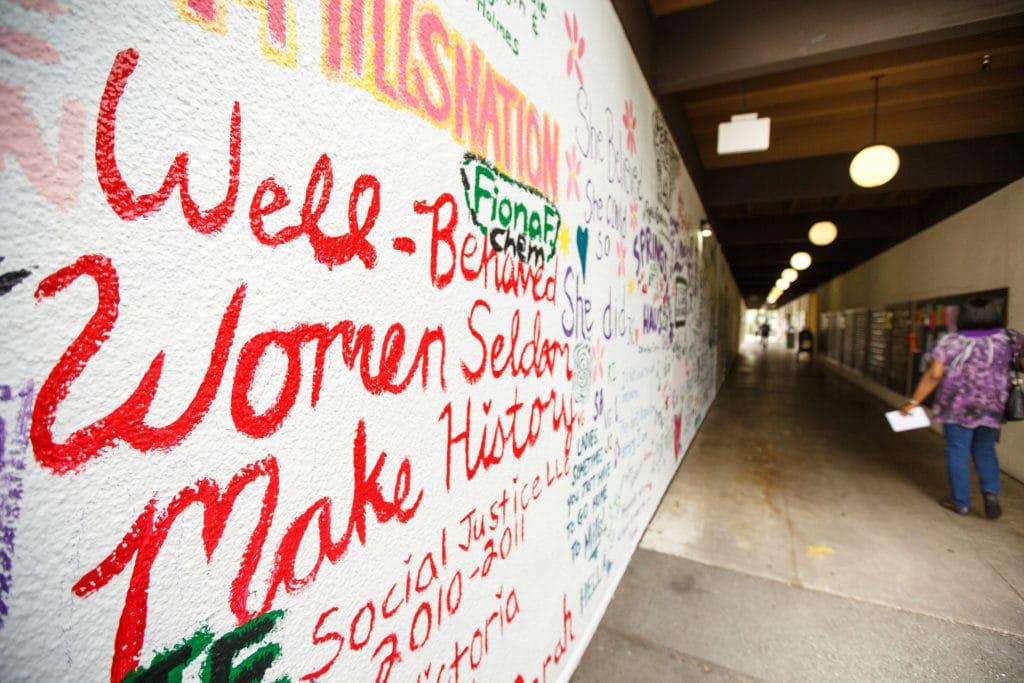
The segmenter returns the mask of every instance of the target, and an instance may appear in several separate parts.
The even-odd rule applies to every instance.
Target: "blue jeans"
[[[970,490],[969,456],[973,456],[980,483],[982,493],[1000,494],[1000,471],[995,446],[1000,430],[982,426],[973,429],[951,423],[945,423],[943,427],[946,441],[947,469],[951,498],[956,505],[966,508],[969,504]]]

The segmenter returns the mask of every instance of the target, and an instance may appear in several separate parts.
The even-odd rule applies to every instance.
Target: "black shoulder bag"
[[[1006,422],[1024,421],[1024,381],[1021,380],[1020,355],[1013,353],[1011,360],[1011,386],[1004,417]],[[1013,339],[1007,330],[1007,336],[1013,349]]]

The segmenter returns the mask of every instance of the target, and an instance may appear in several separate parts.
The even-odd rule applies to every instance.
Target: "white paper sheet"
[[[900,432],[930,427],[930,419],[923,407],[917,406],[911,410],[909,414],[905,416],[901,414],[899,410],[887,412],[885,416],[894,432]]]

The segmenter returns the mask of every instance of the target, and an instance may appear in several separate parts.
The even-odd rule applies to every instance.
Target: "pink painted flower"
[[[593,379],[595,382],[598,378],[603,377],[603,357],[604,347],[599,339],[595,344],[593,355]]]
[[[577,16],[573,14],[571,20],[568,12],[564,12],[564,20],[568,38],[570,43],[566,64],[566,72],[568,76],[575,70],[579,84],[583,86],[583,78],[580,65],[580,61],[584,55],[586,43],[579,30]]]
[[[616,244],[616,250],[618,258],[618,275],[623,278],[626,275],[625,264],[626,249],[624,241],[619,240]]]
[[[625,102],[624,112],[622,119],[626,130],[627,138],[627,148],[631,154],[636,154],[636,144],[635,133],[637,122],[632,101],[627,99]]]
[[[631,201],[629,205],[630,221],[629,225],[631,230],[636,230],[638,223],[638,203],[635,201]]]
[[[576,147],[572,146],[565,154],[567,170],[567,188],[566,193],[567,199],[572,199],[574,193],[577,198],[581,197],[578,180],[581,169],[581,161],[576,153]]]

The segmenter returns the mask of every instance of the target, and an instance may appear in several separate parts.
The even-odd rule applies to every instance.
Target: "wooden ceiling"
[[[677,98],[676,104],[683,107],[705,168],[720,168],[857,151],[869,143],[872,135],[873,75],[881,75],[878,125],[878,139],[896,147],[1024,132],[1024,29],[1013,29],[864,57],[690,91]],[[716,152],[717,126],[732,115],[749,111],[771,118],[771,146],[766,152],[718,156]],[[989,68],[982,71],[982,60],[989,55]]]
[[[734,0],[648,0],[647,4],[612,0],[690,171],[730,267],[749,305],[759,305],[795,250],[809,250],[815,262],[785,294],[780,304],[807,292],[1024,175],[1024,0],[861,0],[827,5],[809,0],[777,0],[763,4]],[[895,147],[901,156],[900,173],[883,188],[858,188],[848,176],[849,160],[872,139],[874,75],[881,75],[877,139]],[[770,148],[763,152],[718,156],[716,149],[718,124],[747,111],[771,118]],[[840,237],[828,247],[813,247],[806,237],[811,223],[827,219],[837,223]]]
[[[707,4],[715,0],[649,0],[648,4],[652,13],[657,16],[662,16]]]

